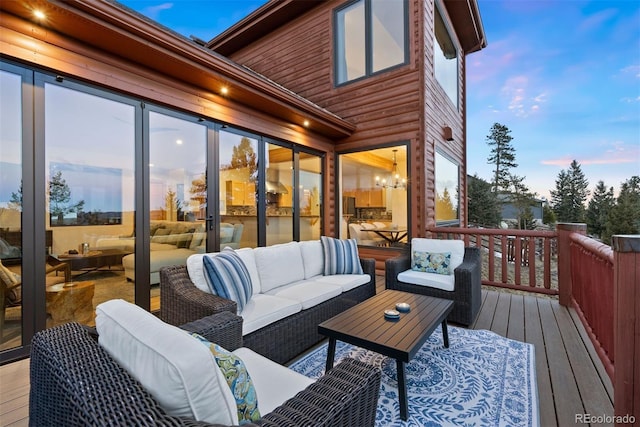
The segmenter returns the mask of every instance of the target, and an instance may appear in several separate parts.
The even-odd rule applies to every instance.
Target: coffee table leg
[[[325,373],[332,369],[335,355],[336,342],[336,338],[329,338],[329,340],[327,352],[327,358],[326,362]]]
[[[408,413],[407,396],[406,390],[405,371],[405,362],[396,359],[397,370],[399,399],[400,411],[400,416],[403,421],[406,421],[408,417]]]
[[[449,343],[448,330],[447,321],[445,318],[442,323],[442,330],[444,343],[444,347],[447,348],[449,347]]]

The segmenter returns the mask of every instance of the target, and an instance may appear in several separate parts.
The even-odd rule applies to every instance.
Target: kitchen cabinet
[[[282,193],[278,195],[278,207],[283,208],[288,208],[293,207],[293,189],[290,185],[285,185],[286,189],[287,189],[287,193]]]
[[[385,201],[386,197],[384,189],[380,188],[375,188],[366,190],[360,189],[355,191],[355,202],[356,208],[384,207],[385,207]]]
[[[225,182],[226,196],[226,202],[227,206],[255,206],[255,183],[251,182],[245,182],[229,180]]]

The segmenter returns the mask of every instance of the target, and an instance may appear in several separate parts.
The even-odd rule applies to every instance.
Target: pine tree
[[[74,204],[71,203],[71,191],[65,179],[62,178],[62,172],[58,170],[52,177],[49,183],[49,208],[51,216],[57,218],[57,224],[62,225],[64,221],[64,214],[81,212],[85,202],[82,200]]]
[[[597,185],[594,191],[593,196],[589,202],[585,216],[588,233],[598,238],[602,238],[603,232],[605,231],[609,213],[615,202],[614,190],[611,186],[608,191],[602,179],[600,180]]]
[[[619,195],[614,206],[610,210],[606,227],[603,237],[603,241],[610,243],[611,236],[617,234],[640,234],[640,176],[633,176],[622,184]]]
[[[501,220],[501,216],[500,207],[496,195],[492,190],[491,184],[475,175],[469,178],[468,183],[468,198],[469,196],[468,208],[469,222],[476,225],[490,227],[497,227]]]
[[[552,202],[553,209],[559,222],[568,222],[579,223],[584,221],[584,217],[585,209],[584,204],[589,194],[588,187],[588,182],[577,161],[573,160],[568,170],[561,170],[556,181],[556,190],[551,190]]]
[[[525,177],[520,177],[509,173],[509,181],[510,183],[508,189],[510,193],[510,200],[518,212],[518,227],[521,229],[535,229],[535,223],[532,208],[531,208],[535,201],[535,193],[532,193],[524,183]]]
[[[493,191],[497,194],[501,191],[506,191],[509,184],[509,170],[518,166],[515,160],[515,150],[511,144],[512,138],[510,134],[511,132],[507,127],[495,122],[490,130],[490,134],[486,138],[487,144],[492,148],[489,156],[487,160],[488,163],[495,165],[494,174],[492,183],[493,187]]]

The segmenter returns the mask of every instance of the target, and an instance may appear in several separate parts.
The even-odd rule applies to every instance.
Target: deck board
[[[504,336],[533,344],[535,349],[540,421],[541,426],[575,425],[575,414],[589,413],[593,415],[613,415],[612,396],[612,386],[589,341],[585,342],[586,333],[578,321],[575,312],[559,305],[556,299],[488,290],[483,290],[481,310],[472,328],[490,330]],[[0,367],[0,427],[28,425],[29,361],[27,359]],[[378,278],[378,288],[384,288],[384,279]]]
[[[546,355],[545,346],[538,305],[538,299],[532,296],[525,296],[524,301],[525,331],[525,341],[534,345],[535,349],[537,382],[538,388],[538,395],[540,411],[540,426],[546,426],[553,427],[557,426],[556,411]]]

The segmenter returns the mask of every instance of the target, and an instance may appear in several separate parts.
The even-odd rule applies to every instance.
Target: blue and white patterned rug
[[[407,426],[424,427],[447,426],[539,426],[537,386],[533,345],[507,339],[487,330],[470,330],[449,326],[449,348],[445,348],[442,339],[441,328],[437,328],[406,368],[409,417],[407,421],[400,420],[397,387],[396,363],[393,359],[338,341],[336,348],[336,362],[347,356],[378,366],[382,371],[381,389],[376,419],[376,426]],[[319,378],[324,372],[327,343],[293,363],[290,368],[308,377]]]

